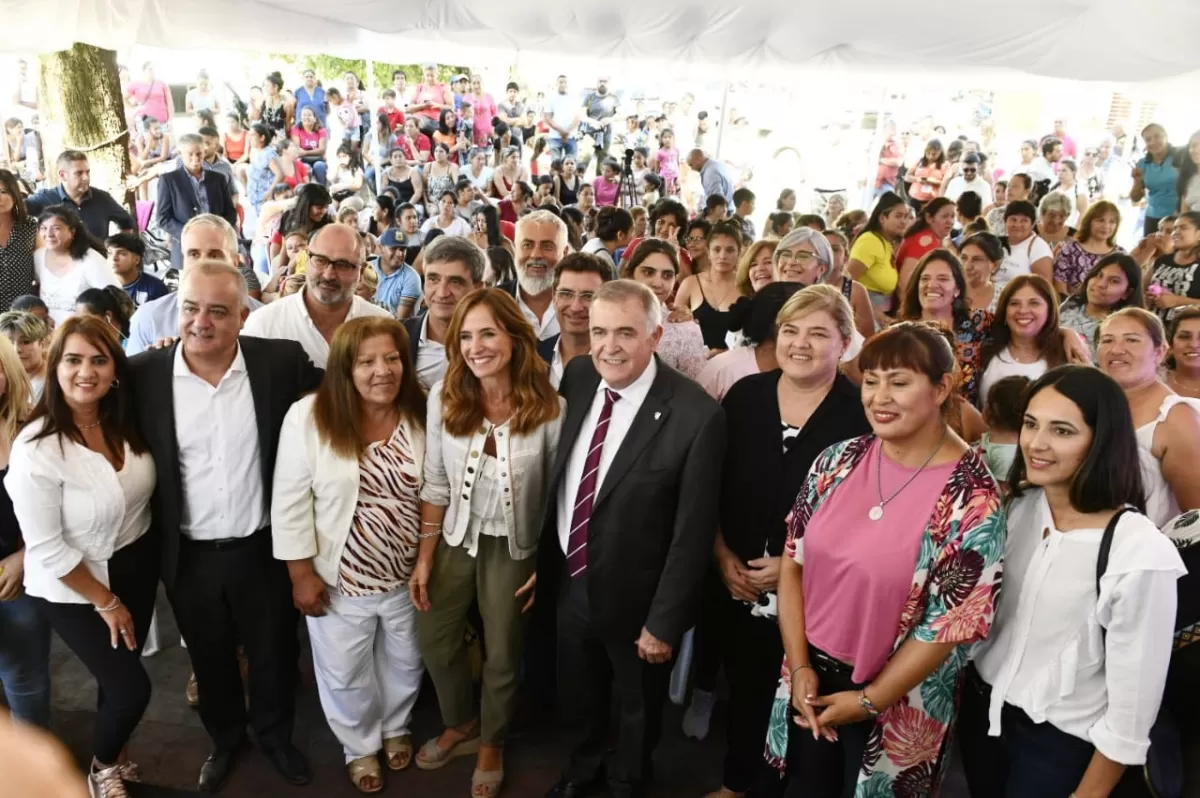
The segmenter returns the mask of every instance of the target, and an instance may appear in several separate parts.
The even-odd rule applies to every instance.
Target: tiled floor
[[[156,688],[150,706],[131,743],[131,752],[148,782],[180,790],[191,790],[210,745],[197,715],[186,706],[183,694],[190,667],[186,651],[180,648],[166,601],[159,601],[165,649],[144,661]],[[308,756],[315,776],[311,785],[298,789],[287,786],[258,751],[248,751],[222,795],[228,798],[270,798],[302,795],[340,798],[360,795],[346,778],[341,752],[322,715],[310,669],[298,697],[296,743]],[[656,785],[648,798],[699,798],[720,784],[722,707],[719,703],[711,737],[702,744],[685,739],[679,731],[680,710],[669,706],[664,740],[656,755]],[[540,798],[555,783],[565,759],[567,743],[548,719],[517,721],[506,760],[508,775],[503,794],[504,798]],[[55,711],[53,729],[84,762],[89,745],[95,698],[94,682],[76,659],[57,640],[52,657]],[[438,772],[409,771],[388,775],[383,795],[423,798],[470,798],[471,758],[465,758]],[[428,681],[417,708],[414,735],[417,745],[439,730],[436,700]],[[952,768],[940,798],[969,798],[960,774]],[[133,797],[164,798],[192,793],[142,791]],[[1192,745],[1191,770],[1200,768],[1200,746]],[[1200,798],[1200,789],[1186,791],[1188,798]]]

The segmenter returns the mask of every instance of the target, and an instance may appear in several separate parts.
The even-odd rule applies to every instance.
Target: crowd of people
[[[57,185],[34,190],[25,171],[0,170],[0,400],[0,684],[17,719],[49,726],[51,629],[100,685],[88,780],[94,796],[121,798],[141,774],[126,750],[154,689],[142,664],[161,582],[194,666],[188,693],[213,744],[197,787],[220,791],[246,750],[247,731],[289,784],[306,784],[310,767],[292,740],[297,664],[307,638],[321,705],[359,791],[380,792],[390,770],[432,770],[474,755],[471,796],[493,798],[504,786],[508,731],[520,693],[554,699],[575,746],[549,798],[640,795],[650,781],[673,667],[692,670],[684,734],[707,737],[723,671],[728,698],[723,775],[710,798],[936,794],[956,734],[972,796],[1107,796],[1134,787],[1149,756],[1166,753],[1151,726],[1194,726],[1192,529],[1200,503],[1200,209],[1200,133],[1181,151],[1153,124],[1130,177],[1136,202],[1146,197],[1145,236],[1128,252],[1116,245],[1119,205],[1088,194],[1091,175],[1060,155],[1076,146],[1061,129],[1031,144],[1027,167],[999,180],[970,142],[927,142],[910,170],[899,139],[884,141],[873,207],[801,215],[787,190],[757,236],[755,195],[701,147],[676,151],[680,136],[657,119],[658,150],[632,153],[633,192],[622,189],[624,164],[603,154],[644,134],[639,116],[621,121],[604,79],[581,105],[562,79],[539,113],[490,99],[475,76],[444,87],[430,68],[418,87],[398,76],[375,120],[357,79],[326,89],[311,71],[292,93],[276,73],[224,137],[209,125],[170,142],[171,99],[151,72],[126,88],[150,146],[139,149],[152,226],[91,183],[87,154],[69,149],[56,157]],[[426,672],[436,692],[444,731],[416,746],[408,724]],[[147,272],[155,233],[167,235],[175,288]],[[190,113],[219,111],[203,80],[186,100]],[[581,124],[598,174],[578,160]],[[377,153],[374,184],[362,163]]]

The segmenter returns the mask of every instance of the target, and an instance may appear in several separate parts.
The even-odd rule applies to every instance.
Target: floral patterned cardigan
[[[968,658],[969,644],[984,639],[989,631],[1000,587],[1006,528],[998,487],[978,454],[971,449],[962,457],[937,500],[922,540],[910,591],[901,619],[893,652],[910,638],[931,643],[959,643],[944,663],[912,691],[880,714],[867,744],[855,794],[856,798],[931,796],[940,780],[940,766],[956,710],[961,675]],[[789,531],[784,556],[796,558],[796,540],[820,505],[847,477],[868,451],[873,435],[838,443],[824,451],[813,465],[788,519]],[[765,758],[782,772],[787,750],[791,696],[788,664],[785,657],[770,720]]]

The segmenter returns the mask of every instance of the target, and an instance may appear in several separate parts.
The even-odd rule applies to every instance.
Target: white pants
[[[381,751],[383,740],[407,734],[425,668],[416,643],[416,611],[404,586],[388,593],[360,598],[347,597],[329,589],[331,603],[323,617],[307,618],[320,701],[331,729],[343,746],[347,762]]]

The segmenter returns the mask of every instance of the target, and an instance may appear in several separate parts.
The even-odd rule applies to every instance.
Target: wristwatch
[[[877,717],[880,713],[863,689],[859,694],[859,702],[861,707],[872,717]]]

